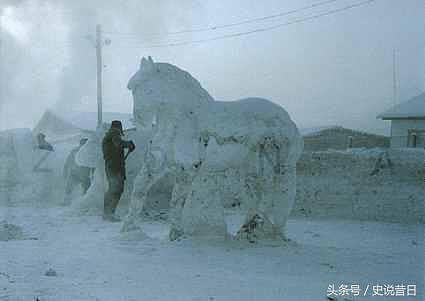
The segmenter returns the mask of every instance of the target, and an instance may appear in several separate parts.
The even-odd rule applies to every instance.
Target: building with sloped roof
[[[378,115],[377,118],[384,120],[391,120],[391,147],[397,148],[402,147],[416,147],[425,148],[425,91],[423,93],[407,101],[397,105]]]

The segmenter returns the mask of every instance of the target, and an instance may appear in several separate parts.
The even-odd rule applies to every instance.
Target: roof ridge
[[[377,119],[378,118],[386,120],[397,119],[409,119],[413,118],[420,119],[425,119],[425,92],[423,92],[413,97],[408,100],[393,106],[389,109],[377,115]]]

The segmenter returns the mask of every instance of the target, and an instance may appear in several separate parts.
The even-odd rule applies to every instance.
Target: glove
[[[132,152],[134,151],[136,147],[133,141],[129,141],[129,151]]]

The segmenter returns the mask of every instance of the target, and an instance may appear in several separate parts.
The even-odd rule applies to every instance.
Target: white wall
[[[419,130],[425,130],[425,120],[391,120],[391,148],[408,147],[408,130],[414,129]],[[420,144],[418,142],[418,147]]]

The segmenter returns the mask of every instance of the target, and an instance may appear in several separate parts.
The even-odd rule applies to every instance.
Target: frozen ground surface
[[[292,241],[284,245],[273,243],[247,244],[184,240],[171,243],[166,240],[167,226],[159,223],[145,224],[148,237],[125,237],[119,231],[122,223],[107,223],[96,217],[76,217],[65,214],[65,208],[42,208],[0,207],[0,219],[22,227],[25,240],[0,241],[0,300],[105,300],[269,300],[326,300],[326,292],[329,284],[359,284],[363,289],[369,284],[416,284],[418,296],[410,300],[423,300],[424,264],[424,226],[391,224],[369,222],[290,219],[288,226],[288,235]],[[401,297],[372,297],[370,291],[367,296],[344,298],[338,295],[337,300],[407,300]],[[50,269],[54,270],[53,276],[44,275]]]

